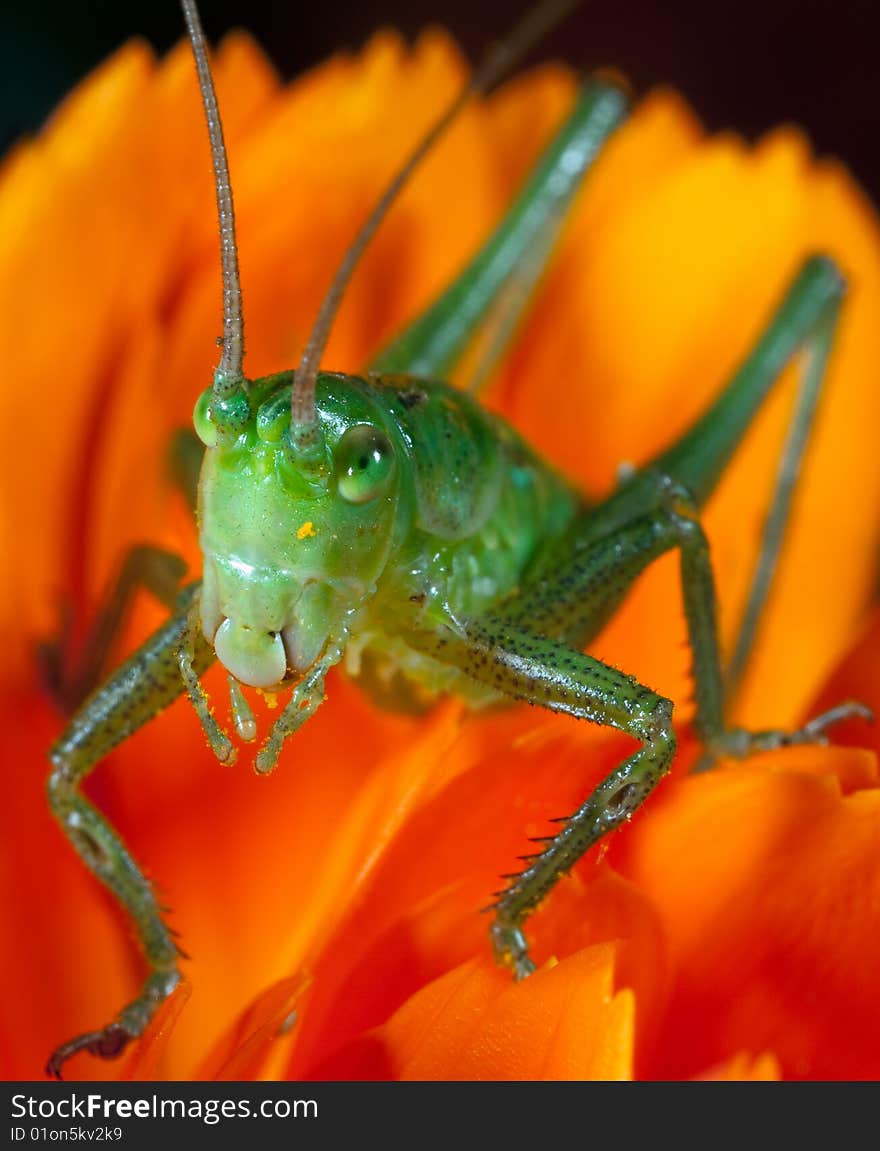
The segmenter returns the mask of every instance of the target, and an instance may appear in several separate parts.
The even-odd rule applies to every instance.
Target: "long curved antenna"
[[[500,80],[550,29],[579,4],[581,0],[545,0],[530,9],[504,40],[490,47],[478,68],[463,88],[424,135],[384,192],[347,251],[323,300],[296,372],[291,401],[291,434],[295,448],[308,455],[315,444],[317,433],[317,413],[315,403],[315,387],[321,360],[338,310],[354,269],[395,199],[420,163],[470,99],[475,95],[488,93]]]
[[[180,0],[194,56],[211,146],[220,237],[223,292],[223,330],[221,359],[214,376],[214,394],[219,399],[227,398],[240,387],[246,386],[243,371],[244,341],[241,291],[236,240],[233,202],[225,144],[214,84],[208,60],[206,42],[195,0]]]

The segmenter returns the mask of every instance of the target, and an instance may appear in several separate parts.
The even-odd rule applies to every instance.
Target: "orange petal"
[[[772,771],[772,758],[673,783],[647,819],[614,844],[614,861],[653,900],[666,930],[673,978],[663,1041],[644,1068],[649,1076],[674,1077],[693,1074],[739,1050],[773,1050],[786,1077],[875,1079],[880,1073],[876,1036],[880,1027],[880,954],[876,942],[880,928],[880,790],[870,789],[843,796],[834,772],[840,759],[853,754],[832,749],[798,749],[805,771]]]
[[[203,1062],[196,1077],[200,1079],[231,1080],[254,1079],[263,1077],[272,1078],[269,1068],[270,1062],[277,1062],[281,1055],[280,1048],[293,1039],[300,1009],[311,980],[307,977],[298,975],[281,980],[261,993],[250,1007],[244,1011],[232,1027]]]
[[[741,1051],[724,1062],[695,1077],[699,1081],[777,1081],[782,1078],[778,1062],[775,1056],[768,1052],[755,1057]]]
[[[482,903],[532,835],[545,834],[623,754],[624,740],[518,711],[461,725],[450,708],[421,724],[378,714],[341,677],[332,677],[329,702],[299,735],[275,777],[261,781],[211,762],[190,709],[179,705],[117,751],[87,785],[164,890],[194,961],[195,994],[166,1046],[169,1004],[141,1065],[190,1075],[212,1047],[225,1074],[267,1074],[287,1051],[273,1039],[288,1005],[289,973],[308,959],[317,972],[291,1066],[414,1075],[626,1077],[632,1068],[634,1000],[639,1005],[639,1064],[651,1074],[748,1071],[742,1052],[774,1051],[789,1076],[877,1070],[868,1036],[876,1027],[876,790],[876,768],[864,753],[796,754],[668,786],[610,847],[626,878],[588,858],[528,925],[538,957],[563,961],[516,988],[472,954],[487,954]],[[609,485],[617,462],[653,452],[721,384],[804,251],[820,243],[841,259],[853,284],[817,440],[743,714],[776,724],[799,712],[850,640],[869,590],[878,532],[877,388],[878,239],[874,214],[839,168],[814,168],[798,135],[780,131],[753,150],[727,138],[704,145],[692,117],[674,96],[653,96],[613,143],[582,200],[542,302],[494,398],[557,463],[594,491]],[[88,610],[128,541],[146,538],[197,555],[156,460],[213,368],[217,307],[216,230],[206,143],[189,58],[180,47],[157,69],[142,48],[128,48],[88,83],[41,140],[16,151],[0,186],[0,313],[12,334],[1,416],[22,429],[40,422],[40,454],[21,436],[12,461],[29,499],[0,504],[0,613],[5,681],[35,684],[30,642],[52,626],[60,591]],[[462,60],[443,34],[426,35],[411,54],[393,34],[379,35],[359,58],[339,58],[281,94],[264,59],[246,38],[231,39],[219,57],[218,88],[236,91],[226,118],[243,243],[242,264],[254,373],[293,364],[338,254],[413,140],[462,77]],[[4,987],[13,987],[2,1054],[9,1077],[36,1077],[52,1043],[106,1020],[134,993],[142,973],[115,911],[51,822],[43,802],[44,749],[60,722],[21,686],[2,695],[4,736],[19,757],[3,819],[3,932],[19,943],[0,959]],[[527,81],[468,111],[395,210],[355,280],[332,338],[333,367],[355,367],[459,265],[508,203],[512,181],[571,95],[571,77],[548,68],[534,96]],[[729,637],[783,419],[785,400],[772,405],[708,516]],[[671,560],[639,586],[634,605],[599,642],[599,651],[679,698],[689,689]],[[141,636],[160,614],[150,606],[137,610],[131,634]],[[119,1069],[82,1059],[72,1069],[94,1077]],[[52,387],[51,412],[35,417],[34,399]],[[52,320],[33,327],[33,298]],[[347,996],[362,995],[346,1024]]]
[[[418,991],[379,1031],[367,1035],[319,1069],[326,1077],[349,1077],[355,1068],[363,1078],[391,1077],[407,1080],[617,1080],[631,1077],[634,1001],[630,992],[613,993],[614,948],[608,944],[582,950],[561,963],[550,965],[518,985],[510,982],[509,975],[481,960],[466,963]]]
[[[620,752],[621,739],[581,728],[583,743],[559,739],[559,728],[572,728],[565,720],[538,718],[537,731],[553,730],[554,738],[522,738],[518,746],[502,740],[484,751],[487,730],[510,727],[510,715],[463,723],[457,743],[441,752],[442,760],[468,763],[418,803],[376,859],[348,914],[337,914],[337,926],[320,955],[309,964],[317,979],[293,1065],[296,1074],[327,1053],[327,1044],[338,1040],[335,1021],[348,997],[348,980],[353,980],[370,1005],[370,1022],[380,1022],[412,987],[417,971],[429,979],[468,955],[488,950],[487,921],[478,911],[492,901],[491,892],[504,885],[498,875],[518,869],[517,855],[536,850],[528,838],[553,832],[552,818],[574,810]],[[399,984],[385,982],[374,965],[381,955],[383,933],[402,951],[388,958],[403,979]],[[539,915],[530,926],[538,960],[548,957],[552,937],[544,938]],[[426,923],[410,923],[413,908],[433,909]],[[444,942],[429,953],[423,946],[440,935]],[[522,711],[519,718],[528,733],[531,713]],[[595,855],[585,865],[586,876],[595,868]],[[376,986],[368,990],[371,976]]]

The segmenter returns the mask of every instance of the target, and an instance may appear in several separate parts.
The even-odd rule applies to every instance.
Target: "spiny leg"
[[[152,888],[117,833],[78,789],[83,778],[115,747],[174,700],[183,690],[177,655],[187,619],[183,611],[160,628],[84,704],[50,752],[53,769],[48,782],[49,807],[85,864],[111,891],[132,918],[140,946],[150,968],[139,995],[108,1026],[76,1037],[58,1048],[49,1059],[46,1072],[60,1079],[65,1060],[83,1050],[108,1059],[119,1055],[130,1040],[142,1034],[154,1012],[179,982],[178,961],[180,951],[162,917]],[[194,666],[203,672],[213,660],[213,651],[203,640],[194,654]],[[196,590],[192,587],[184,595],[184,609]]]
[[[622,730],[640,740],[643,746],[612,772],[566,822],[562,831],[516,876],[492,906],[496,913],[491,932],[496,957],[520,979],[535,969],[521,925],[557,882],[589,848],[631,815],[668,770],[677,744],[672,726],[672,704],[631,677],[561,643],[499,620],[467,621],[464,638],[451,630],[438,633],[422,633],[415,639],[418,647],[510,697]]]

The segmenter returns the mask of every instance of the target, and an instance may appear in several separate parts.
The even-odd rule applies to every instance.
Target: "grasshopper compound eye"
[[[343,499],[350,503],[360,504],[376,499],[387,490],[395,469],[394,449],[386,434],[372,425],[362,424],[349,428],[342,437],[336,451],[336,473],[338,490]]]

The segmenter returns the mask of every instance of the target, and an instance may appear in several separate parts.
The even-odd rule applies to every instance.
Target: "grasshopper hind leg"
[[[803,354],[804,362],[794,411],[789,425],[764,523],[751,582],[730,657],[720,674],[724,714],[730,713],[748,667],[785,539],[802,464],[813,429],[827,373],[828,360],[839,323],[841,300],[836,299],[827,304],[804,341]],[[847,701],[833,707],[794,730],[773,729],[757,731],[725,727],[717,721],[712,731],[703,731],[705,750],[695,766],[696,772],[709,769],[718,755],[740,758],[758,752],[798,745],[827,743],[827,731],[835,724],[849,718],[873,719],[870,709],[856,701]],[[829,263],[832,274],[836,269]]]
[[[74,650],[71,620],[64,619],[55,638],[42,642],[37,652],[46,686],[59,707],[67,714],[74,713],[100,682],[138,590],[143,588],[171,611],[175,608],[186,566],[180,556],[148,544],[135,544],[125,553],[117,574],[104,596],[81,644]]]

